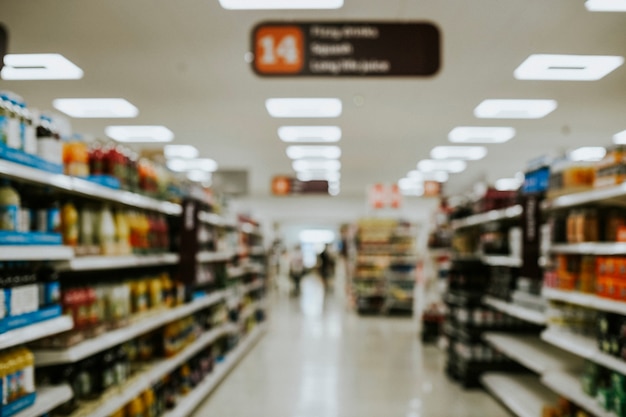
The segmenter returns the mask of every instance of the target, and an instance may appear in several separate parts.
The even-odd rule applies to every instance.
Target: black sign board
[[[439,71],[441,60],[441,36],[438,28],[431,23],[417,22],[394,23],[374,22],[331,22],[323,23],[301,22],[268,22],[257,25],[252,32],[253,70],[260,76],[314,76],[318,77],[363,76],[371,77],[420,76],[432,76]]]

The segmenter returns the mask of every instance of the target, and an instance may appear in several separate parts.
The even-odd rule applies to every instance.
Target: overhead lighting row
[[[68,80],[81,79],[85,72],[75,64],[60,54],[7,54],[4,59],[5,65],[0,74],[1,78],[5,80]],[[136,118],[139,114],[139,109],[127,100],[123,98],[58,98],[53,100],[52,104],[54,108],[72,118]],[[199,152],[196,148],[190,145],[166,145],[164,151],[168,168],[173,171],[186,173],[190,180],[206,183],[211,180],[211,173],[217,170],[217,164],[214,160],[207,158],[198,158]],[[105,135],[118,142],[129,143],[166,143],[174,140],[174,133],[165,126],[157,125],[112,125],[105,128]]]

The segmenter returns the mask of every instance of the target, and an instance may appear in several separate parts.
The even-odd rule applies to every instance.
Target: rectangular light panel
[[[166,145],[164,148],[164,156],[168,159],[175,158],[190,159],[199,157],[199,152],[197,148],[191,145]]]
[[[302,171],[297,173],[297,179],[301,181],[323,180],[336,182],[340,180],[341,176],[340,172],[336,171]]]
[[[4,58],[4,67],[0,74],[3,80],[58,80],[81,79],[83,76],[83,70],[60,54],[53,53],[51,54],[7,54]]]
[[[283,142],[322,143],[329,143],[338,142],[342,136],[341,128],[334,126],[281,126],[278,130],[278,136]]]
[[[494,144],[507,142],[515,136],[515,129],[511,127],[488,127],[466,126],[462,126],[452,129],[448,135],[449,141],[455,143],[481,143]]]
[[[419,161],[417,165],[417,169],[423,172],[444,171],[451,173],[457,173],[461,172],[465,170],[467,166],[467,162],[460,160],[431,160],[423,160]]]
[[[606,149],[603,147],[597,147],[582,147],[572,150],[568,152],[568,157],[573,161],[599,161],[603,159],[606,153]]]
[[[487,155],[487,149],[483,146],[437,146],[431,150],[430,156],[434,159],[439,159],[443,160],[448,159],[475,160],[479,160],[483,158]]]
[[[502,178],[495,181],[495,188],[500,191],[514,191],[520,188],[523,182],[516,178]]]
[[[143,126],[132,126],[107,126],[105,132],[107,136],[119,142],[139,143],[162,142],[169,142],[174,140],[174,133],[164,126],[153,125]]]
[[[132,118],[137,117],[139,111],[133,104],[122,98],[60,98],[53,100],[53,107],[71,117],[78,118]]]
[[[224,9],[233,10],[266,10],[271,9],[275,10],[282,9],[286,10],[293,9],[305,9],[309,10],[318,9],[338,9],[343,6],[344,0],[219,0],[220,4]]]
[[[480,118],[509,119],[538,119],[546,116],[557,108],[557,101],[548,99],[487,99],[480,103],[474,110],[475,117]]]
[[[209,172],[215,172],[218,168],[218,164],[213,159],[207,158],[185,159],[176,158],[167,160],[166,164],[169,169],[176,172],[202,171]]]
[[[615,134],[613,137],[613,143],[618,144],[626,144],[626,130],[620,132]]]
[[[266,108],[270,116],[277,118],[335,118],[340,116],[342,112],[342,103],[340,99],[334,98],[271,98],[266,100]]]
[[[336,160],[305,159],[302,159],[293,161],[292,166],[295,172],[310,171],[338,171],[341,169],[341,165],[340,161]]]
[[[337,146],[289,146],[286,150],[287,156],[291,159],[319,158],[326,159],[336,159],[340,158],[341,154],[341,149]]]
[[[514,72],[515,78],[519,80],[557,80],[580,81],[592,81],[599,80],[623,64],[624,58],[620,56],[575,55],[533,54],[526,59]]]
[[[585,4],[588,11],[597,12],[626,12],[626,0],[587,0]]]

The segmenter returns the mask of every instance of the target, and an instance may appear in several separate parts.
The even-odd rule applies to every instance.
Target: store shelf
[[[157,266],[174,265],[179,262],[179,255],[172,253],[163,253],[165,254],[145,255],[111,256],[91,256],[79,257],[72,259],[66,263],[59,266],[59,270],[78,271],[102,270],[141,267]]]
[[[547,210],[552,210],[571,207],[585,204],[617,199],[622,199],[626,198],[626,183],[620,185],[571,194],[565,195],[546,201],[542,204],[542,209]]]
[[[195,312],[215,304],[224,299],[225,293],[220,291],[182,306],[170,309],[153,312],[147,317],[127,326],[108,332],[65,349],[40,349],[34,350],[35,360],[37,366],[51,365],[67,363],[73,363],[107,349],[137,337],[173,321],[186,317]]]
[[[59,406],[73,398],[73,392],[71,388],[68,384],[61,384],[63,385],[37,387],[37,393],[36,400],[32,407],[30,407],[14,415],[13,417],[38,417],[49,412]]]
[[[14,261],[18,260],[23,261],[38,261],[42,260],[56,261],[60,261],[72,259],[74,256],[73,248],[68,246],[56,245],[9,245],[5,246],[3,244],[0,248],[0,261]]]
[[[246,319],[253,315],[256,311],[264,306],[264,305],[261,301],[257,301],[250,304],[243,308],[239,315],[239,321],[245,320]]]
[[[244,285],[242,289],[243,293],[246,294],[259,289],[263,288],[265,284],[262,280],[257,280],[257,281]]]
[[[249,252],[251,256],[258,256],[265,255],[266,251],[264,247],[262,246],[254,246],[256,247],[251,247]]]
[[[597,296],[597,295],[572,291],[561,290],[552,288],[544,287],[542,290],[542,296],[550,300],[561,301],[589,308],[626,315],[626,302],[613,300]]]
[[[73,328],[73,321],[71,317],[67,316],[63,316],[44,321],[0,334],[0,350],[16,346],[70,330]]]
[[[527,308],[511,303],[506,302],[490,296],[483,297],[483,302],[495,309],[522,320],[541,325],[545,325],[546,321],[546,318],[544,313],[533,309]]]
[[[243,358],[255,345],[267,330],[267,325],[263,324],[258,326],[232,351],[227,356],[223,363],[217,365],[215,370],[190,393],[181,399],[177,406],[173,409],[165,413],[163,417],[186,417],[192,414],[192,413],[206,398],[236,366]]]
[[[40,185],[50,186],[57,189],[84,196],[94,199],[109,201],[143,209],[151,210],[171,215],[180,215],[182,212],[182,207],[178,204],[162,201],[127,191],[113,189],[81,179],[59,174],[53,174],[40,170],[4,160],[0,160],[0,174],[18,181],[24,181]]]
[[[185,363],[208,345],[228,333],[228,327],[222,325],[222,327],[212,330],[202,335],[194,342],[174,357],[157,361],[145,371],[133,377],[125,384],[119,387],[115,387],[106,392],[98,399],[92,402],[86,404],[70,417],[107,417],[126,405],[130,401],[138,396],[143,392],[165,376],[170,374],[176,369]]]
[[[493,256],[483,256],[482,259],[483,263],[492,266],[517,267],[522,267],[522,259],[509,256]]]
[[[202,222],[214,226],[221,227],[225,227],[226,222],[221,216],[217,214],[204,211],[200,211],[198,214],[198,219]]]
[[[220,262],[224,262],[229,260],[237,254],[233,251],[222,251],[216,252],[204,251],[197,254],[197,262],[201,263]]]
[[[599,255],[626,255],[626,243],[610,242],[585,242],[587,243],[569,244],[555,244],[550,247],[550,251],[553,253],[564,254]]]
[[[579,368],[582,360],[574,355],[567,354],[560,349],[550,345],[535,336],[523,335],[518,335],[507,333],[495,333],[489,332],[482,335],[484,339],[503,353],[529,369],[539,374],[554,370],[560,370],[575,369]]]
[[[541,384],[537,377],[530,375],[514,375],[503,373],[486,373],[481,376],[481,381],[485,387],[490,392],[518,417],[537,417],[541,416],[544,405],[557,403],[558,398],[555,394],[548,391]]]
[[[251,263],[246,266],[247,273],[254,273],[261,274],[264,272],[265,268],[266,267],[262,264],[258,263]]]
[[[511,219],[521,216],[523,210],[521,205],[517,205],[503,209],[494,210],[484,213],[473,215],[462,219],[452,220],[450,225],[454,229],[459,229],[467,227],[480,225],[496,221]]]
[[[547,373],[541,377],[541,382],[557,394],[567,398],[579,406],[590,412],[597,417],[616,417],[616,415],[603,409],[598,403],[596,399],[586,394],[582,389],[580,379],[576,373],[560,371],[555,371]]]
[[[247,268],[243,266],[238,266],[240,267],[229,267],[227,270],[227,275],[229,279],[235,279],[240,278],[246,275],[248,272]]]

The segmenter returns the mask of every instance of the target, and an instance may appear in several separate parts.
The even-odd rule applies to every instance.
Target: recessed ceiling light
[[[295,172],[308,171],[338,171],[341,169],[341,165],[340,161],[336,160],[310,159],[302,159],[293,161],[292,166]]]
[[[340,172],[336,171],[327,171],[324,170],[320,171],[303,171],[297,172],[297,179],[301,181],[326,180],[327,181],[339,181],[341,177]]]
[[[487,149],[482,146],[437,146],[431,150],[430,156],[434,159],[451,159],[474,160],[479,160],[483,158],[487,155]]]
[[[211,181],[212,179],[212,173],[207,171],[201,170],[193,170],[188,172],[187,173],[187,178],[192,181],[197,182],[204,182]]]
[[[626,12],[626,0],[587,0],[585,4],[587,10],[595,12]]]
[[[343,5],[344,0],[219,0],[221,6],[226,9],[233,10],[248,10],[277,9],[340,9]]]
[[[515,129],[511,127],[486,127],[462,126],[451,130],[448,136],[449,141],[455,143],[503,143],[508,141],[515,136]]]
[[[457,173],[461,172],[465,170],[467,166],[467,162],[460,160],[434,160],[422,160],[418,162],[417,167],[420,171],[425,172],[442,171],[446,171],[452,173]]]
[[[152,125],[154,126],[108,126],[104,129],[107,136],[119,142],[141,143],[150,142],[169,142],[174,140],[174,133],[164,126]]]
[[[2,79],[7,80],[41,80],[72,79],[81,79],[83,76],[83,72],[80,68],[63,56],[59,54],[7,54],[4,58],[4,67],[1,72]]]
[[[424,176],[424,180],[429,181],[436,181],[442,183],[444,183],[448,181],[449,177],[449,173],[446,171],[432,171],[434,172],[425,173]]]
[[[271,116],[277,118],[332,118],[339,117],[342,112],[342,103],[340,99],[334,98],[272,98],[266,100],[266,109]]]
[[[603,147],[597,147],[582,147],[572,150],[568,152],[568,157],[573,161],[599,161],[603,159],[606,154],[606,149]]]
[[[167,160],[166,164],[169,169],[176,172],[202,171],[209,172],[213,172],[217,170],[218,164],[213,159],[207,158],[187,159],[176,158]]]
[[[402,194],[408,196],[419,196],[423,195],[424,191],[424,187],[422,183],[414,181],[410,178],[403,178],[398,181],[398,186]]]
[[[618,144],[626,144],[626,130],[620,132],[615,134],[613,137],[613,143]]]
[[[164,148],[164,156],[169,159],[172,158],[180,158],[187,159],[196,158],[200,155],[198,149],[191,145],[166,145]]]
[[[341,127],[333,126],[283,126],[278,129],[278,135],[283,142],[309,142],[311,143],[316,142],[336,142],[340,140],[342,135]]]
[[[515,119],[534,119],[543,118],[557,108],[557,102],[553,100],[506,99],[488,99],[479,104],[474,111],[475,117],[480,118]]]
[[[424,173],[418,170],[413,170],[408,172],[406,177],[417,181],[420,181],[424,179]]]
[[[71,117],[78,118],[132,118],[137,116],[139,112],[135,106],[123,98],[61,98],[53,100],[53,107]]]
[[[526,59],[514,72],[515,78],[519,80],[553,80],[594,81],[602,78],[623,64],[624,58],[620,56],[573,55],[533,54]]]
[[[518,189],[522,185],[523,181],[521,181],[517,178],[503,178],[496,180],[495,185],[496,190],[501,191],[514,191]]]
[[[332,159],[336,159],[340,158],[341,154],[341,149],[337,146],[289,146],[286,150],[287,156],[292,159],[315,158]]]

